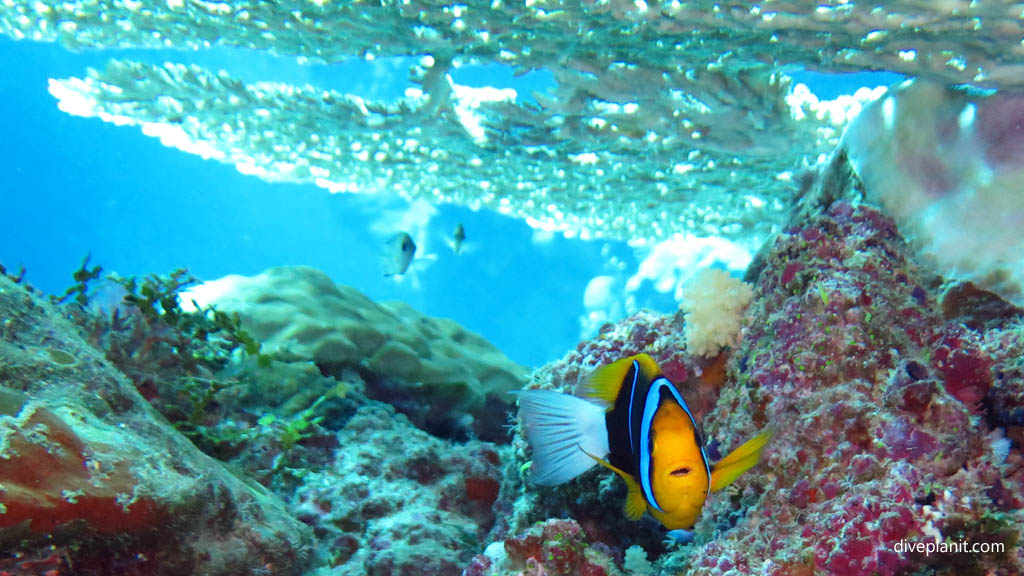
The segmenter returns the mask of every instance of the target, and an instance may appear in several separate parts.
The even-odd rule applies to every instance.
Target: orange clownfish
[[[569,481],[598,464],[612,470],[626,482],[628,491],[624,512],[630,520],[639,519],[646,510],[670,531],[669,535],[678,541],[688,541],[693,535],[686,530],[695,524],[710,493],[724,488],[757,463],[772,433],[765,430],[712,466],[709,462],[694,417],[676,386],[662,375],[655,361],[646,354],[639,354],[602,367],[591,375],[584,391],[587,399],[547,390],[519,391],[519,415],[527,439],[533,450],[533,482],[540,485],[556,485]]]

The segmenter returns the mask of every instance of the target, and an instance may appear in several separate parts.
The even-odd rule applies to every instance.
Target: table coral
[[[491,207],[545,229],[657,242],[685,232],[759,243],[773,232],[795,190],[791,178],[831,149],[844,121],[860,104],[823,106],[791,88],[785,73],[796,68],[827,72],[883,70],[950,83],[1003,89],[1022,86],[1019,9],[1011,2],[823,2],[807,0],[750,4],[702,0],[679,2],[508,2],[477,0],[448,4],[418,0],[406,2],[158,2],[8,0],[0,5],[0,32],[14,38],[61,42],[70,48],[170,48],[187,51],[229,46],[324,62],[401,56],[417,60],[409,76],[416,86],[399,102],[380,102],[310,87],[244,81],[223,71],[116,61],[104,71],[50,83],[62,110],[139,128],[184,151],[223,161],[242,172],[272,180],[308,181],[333,191],[370,192],[386,189],[404,196]],[[509,68],[517,73],[545,71],[555,86],[541,93],[516,95],[513,90],[459,86],[450,79],[466,63]],[[990,130],[993,139],[1007,139],[1013,129],[995,123]]]

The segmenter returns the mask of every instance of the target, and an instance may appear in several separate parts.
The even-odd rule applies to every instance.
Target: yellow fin
[[[647,507],[646,502],[642,494],[642,490],[639,484],[631,477],[623,477],[627,485],[627,495],[624,510],[627,519],[634,521],[642,517]]]
[[[710,490],[719,491],[734,482],[738,477],[758,463],[764,448],[773,435],[773,430],[766,430],[734,450],[724,458],[715,464],[712,468]]]
[[[627,484],[627,495],[624,510],[627,519],[632,520],[637,520],[642,517],[647,507],[646,501],[644,499],[640,485],[633,477],[610,463],[584,450],[583,451],[589,456],[602,466],[616,473]]]
[[[652,381],[661,374],[660,369],[655,360],[645,353],[633,355],[630,359],[635,360],[639,363],[642,372],[648,381]]]
[[[660,372],[655,361],[648,354],[639,354],[627,358],[623,358],[599,368],[592,373],[587,380],[585,391],[586,396],[599,400],[609,408],[613,406],[634,360],[639,363],[642,374],[651,382]]]
[[[613,406],[618,395],[624,380],[632,365],[632,358],[624,358],[598,368],[590,375],[586,382],[585,395],[600,401],[609,408]]]

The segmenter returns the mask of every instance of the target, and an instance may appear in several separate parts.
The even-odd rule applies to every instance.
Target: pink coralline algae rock
[[[504,554],[495,561],[483,553],[474,557],[463,572],[464,576],[618,576],[619,572],[607,548],[599,544],[593,544],[580,524],[570,519],[552,519],[538,523],[521,533],[508,536],[503,543]]]
[[[1015,392],[1022,387],[1021,371],[1015,368],[1020,353],[1021,323],[978,332],[944,320],[929,279],[908,259],[905,243],[890,219],[874,209],[837,202],[824,214],[791,228],[775,240],[757,283],[742,341],[727,363],[728,381],[706,421],[709,436],[737,442],[768,425],[777,431],[763,461],[707,507],[697,529],[715,536],[697,550],[688,550],[679,558],[694,574],[847,575],[869,574],[888,575],[922,569],[941,574],[1019,574],[1024,568],[1020,547],[1022,516],[1017,495],[1023,490],[1019,441],[1007,451],[999,448],[1002,429],[1014,421]],[[1004,551],[984,554],[925,554],[904,549],[901,543],[933,543],[944,540],[1003,544]]]
[[[641,309],[619,322],[603,326],[595,338],[581,343],[561,360],[542,367],[534,374],[532,387],[541,386],[571,393],[579,389],[591,372],[601,366],[622,358],[641,353],[647,353],[657,362],[664,375],[679,385],[685,394],[694,413],[698,418],[710,410],[724,381],[724,364],[727,354],[723,353],[708,359],[687,354],[683,332],[684,321],[682,314],[662,315]]]
[[[0,574],[161,576],[166,575],[303,574],[309,564],[313,533],[285,511],[283,504],[263,489],[248,484],[202,453],[158,415],[127,380],[82,339],[79,332],[50,304],[0,274],[0,423]]]
[[[980,347],[980,337],[975,333],[971,333],[958,325],[947,330],[942,336],[934,350],[932,358],[933,366],[942,374],[947,392],[969,407],[976,408],[986,396],[992,384],[991,367],[992,362],[988,354],[984,353]]]
[[[893,221],[876,209],[837,201],[782,233],[766,251],[737,347],[704,363],[684,353],[681,318],[640,312],[606,328],[560,361],[538,370],[531,385],[572,392],[595,367],[633,353],[648,352],[680,383],[706,434],[724,453],[767,426],[777,432],[761,463],[726,490],[712,496],[697,527],[696,544],[665,553],[654,539],[664,533],[654,522],[626,522],[620,517],[624,491],[608,474],[592,472],[556,488],[527,488],[517,509],[530,510],[512,521],[512,530],[522,530],[525,521],[571,515],[593,538],[619,550],[639,543],[667,569],[689,574],[757,574],[784,576],[932,573],[937,574],[1021,574],[1024,570],[1021,548],[1024,483],[1024,325],[1012,310],[993,317],[987,296],[960,300],[955,315],[945,316],[939,297],[941,280],[918,269]],[[922,553],[909,546],[947,541],[1003,545],[1002,551],[970,554]],[[972,317],[971,301],[985,304],[985,320],[966,326],[959,319]],[[530,455],[520,438],[516,440],[517,457],[525,462]]]

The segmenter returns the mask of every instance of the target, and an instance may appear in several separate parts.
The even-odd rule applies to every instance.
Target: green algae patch
[[[61,366],[70,367],[77,364],[77,358],[68,352],[55,348],[46,348],[45,352],[52,361],[54,363]]]
[[[28,396],[18,391],[0,386],[0,415],[5,416],[17,416],[28,399]]]

